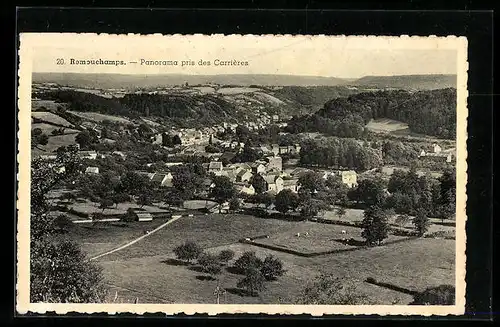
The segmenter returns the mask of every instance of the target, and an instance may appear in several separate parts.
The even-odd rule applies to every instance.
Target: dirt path
[[[94,257],[90,258],[90,260],[95,260],[104,256],[108,255],[126,248],[153,234],[163,228],[172,223],[181,217],[182,216],[178,216],[176,217],[171,219],[150,232],[149,233],[139,237],[121,246],[114,249],[98,255]]]

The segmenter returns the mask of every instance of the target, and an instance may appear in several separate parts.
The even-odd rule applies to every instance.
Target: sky
[[[357,78],[369,75],[454,74],[459,70],[458,50],[464,45],[461,39],[452,37],[338,37],[316,36],[213,36],[193,35],[189,36],[135,35],[70,34],[50,33],[40,34],[28,33],[21,36],[21,58],[30,58],[32,72],[112,73],[129,74],[273,74]],[[79,60],[100,59],[105,60],[122,60],[127,64],[122,66],[84,65],[70,65],[71,59]],[[148,61],[177,61],[178,66],[156,66],[140,64],[141,59]],[[216,59],[220,61],[248,61],[248,66],[218,66],[214,65]],[[212,62],[210,66],[200,64],[200,60]],[[58,59],[64,59],[64,65],[57,65]],[[195,64],[181,66],[183,61]]]

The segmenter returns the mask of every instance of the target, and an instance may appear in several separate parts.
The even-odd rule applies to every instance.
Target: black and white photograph
[[[466,97],[466,39],[450,37],[202,36],[159,36],[25,33],[21,35],[19,104],[20,140],[18,251],[18,310],[68,310],[85,312],[90,307],[92,311],[157,312],[239,312],[356,313],[463,314],[465,299]]]

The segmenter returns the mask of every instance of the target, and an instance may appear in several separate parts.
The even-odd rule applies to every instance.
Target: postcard
[[[62,33],[20,33],[18,94],[17,313],[129,313],[202,314],[241,313],[333,315],[461,315],[465,309],[467,144],[467,38],[451,36],[206,35],[126,35]]]

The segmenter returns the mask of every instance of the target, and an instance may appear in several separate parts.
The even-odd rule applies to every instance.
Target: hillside
[[[322,109],[311,115],[296,117],[290,121],[287,128],[291,132],[318,132],[343,137],[360,137],[364,131],[364,127],[373,119],[386,118],[406,123],[412,132],[444,138],[455,139],[456,123],[456,89],[449,88],[445,89],[411,92],[402,90],[359,93],[351,96],[333,99],[327,102]]]
[[[381,89],[389,88],[411,90],[428,90],[448,88],[456,88],[456,75],[400,75],[398,76],[366,76],[349,83],[347,84],[358,87]]]
[[[246,74],[206,75],[184,75],[180,74],[150,75],[103,74],[66,73],[33,73],[33,83],[54,83],[65,86],[78,87],[87,87],[109,89],[119,88],[128,89],[154,88],[157,87],[188,84],[192,85],[213,84],[247,86],[254,85],[267,86],[313,86],[317,85],[330,86],[340,85],[347,83],[343,79],[331,77],[280,75]]]

